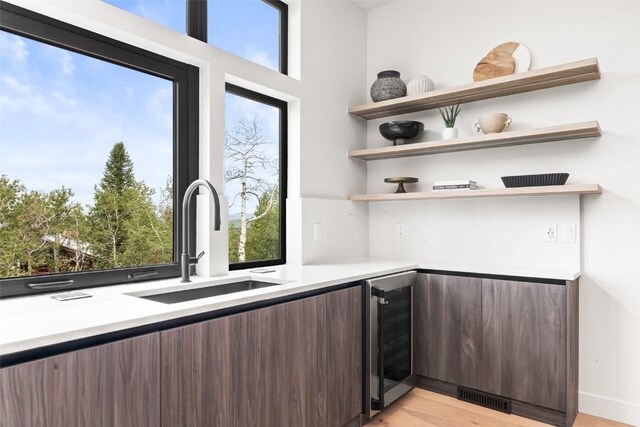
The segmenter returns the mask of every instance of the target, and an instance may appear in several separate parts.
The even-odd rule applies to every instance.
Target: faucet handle
[[[191,257],[189,261],[190,264],[197,264],[200,259],[202,258],[205,253],[205,251],[201,251],[197,256],[198,257]]]

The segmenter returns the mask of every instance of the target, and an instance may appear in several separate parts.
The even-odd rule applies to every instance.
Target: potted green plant
[[[458,129],[454,127],[456,120],[461,110],[460,105],[460,101],[454,105],[446,106],[443,108],[438,108],[445,124],[445,128],[442,132],[442,140],[454,139],[458,137]]]

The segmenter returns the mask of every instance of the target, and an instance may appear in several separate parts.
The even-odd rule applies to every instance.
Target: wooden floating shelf
[[[349,113],[354,116],[367,120],[433,109],[441,106],[453,104],[459,102],[464,103],[510,95],[593,80],[601,79],[597,58],[591,58],[584,60],[565,64],[476,82],[451,88],[443,89],[415,95],[351,107]]]
[[[504,197],[555,196],[597,194],[601,194],[602,190],[601,186],[597,184],[575,184],[569,185],[511,188],[450,191],[402,193],[355,195],[348,196],[348,200],[355,201],[367,201],[371,202],[382,201],[432,200],[441,199],[462,199],[471,198]]]
[[[441,141],[423,142],[394,146],[349,151],[349,157],[364,160],[375,160],[416,156],[500,147],[549,142],[555,141],[596,137],[601,135],[601,130],[598,121],[589,121],[589,122],[570,124],[535,129],[514,131]]]

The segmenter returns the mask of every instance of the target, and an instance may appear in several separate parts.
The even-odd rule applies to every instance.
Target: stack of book
[[[433,187],[433,191],[454,191],[475,190],[479,188],[476,182],[471,180],[457,180],[453,181],[442,181],[434,182]]]

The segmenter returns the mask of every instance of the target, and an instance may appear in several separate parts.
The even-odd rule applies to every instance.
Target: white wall
[[[300,224],[299,238],[301,239],[300,262],[307,264],[336,260],[365,257],[368,253],[368,214],[366,206],[351,203],[346,200],[348,194],[364,192],[366,188],[366,165],[347,158],[348,149],[362,148],[366,147],[366,125],[363,121],[350,117],[347,113],[348,106],[357,104],[366,88],[366,12],[350,1],[303,0],[302,5],[302,99],[300,107],[300,121],[304,136],[301,141],[299,163],[301,179]],[[313,239],[313,224],[322,224],[322,240]],[[289,160],[292,165],[297,160],[289,156]],[[288,251],[293,258],[297,255]]]
[[[418,176],[426,189],[434,180],[474,178],[488,188],[501,187],[500,175],[569,171],[571,183],[600,183],[606,192],[600,196],[586,196],[581,199],[582,275],[580,289],[580,411],[640,425],[640,289],[635,268],[640,252],[640,191],[635,183],[640,156],[640,138],[635,101],[640,97],[639,2],[419,1],[400,0],[368,12],[368,55],[367,78],[369,86],[380,70],[397,69],[406,80],[421,74],[429,75],[439,88],[471,82],[472,68],[493,47],[505,41],[518,41],[528,46],[532,54],[532,69],[593,57],[599,58],[603,80],[464,105],[458,125],[461,135],[473,135],[472,123],[483,112],[505,111],[514,118],[513,130],[598,119],[604,132],[602,138],[447,154],[392,161],[368,162],[368,192],[390,191],[381,178],[396,175]],[[576,220],[576,203],[566,198],[463,202],[430,202],[374,205],[370,206],[371,255],[388,254],[401,247],[402,254],[415,253],[426,259],[464,256],[479,263],[498,254],[509,263],[532,262],[523,258],[528,255],[541,265],[563,266],[575,257],[559,244],[542,246],[538,227],[548,221]],[[442,123],[437,110],[404,116],[424,121],[429,141],[437,139]],[[407,223],[407,234],[422,233],[426,238],[410,238],[400,242],[393,236],[382,237],[380,233],[393,234],[396,221]],[[380,120],[368,123],[368,146],[386,145],[376,128]],[[514,238],[523,246],[513,247],[514,253],[503,251],[498,243],[513,242]],[[469,233],[456,233],[457,226]]]

